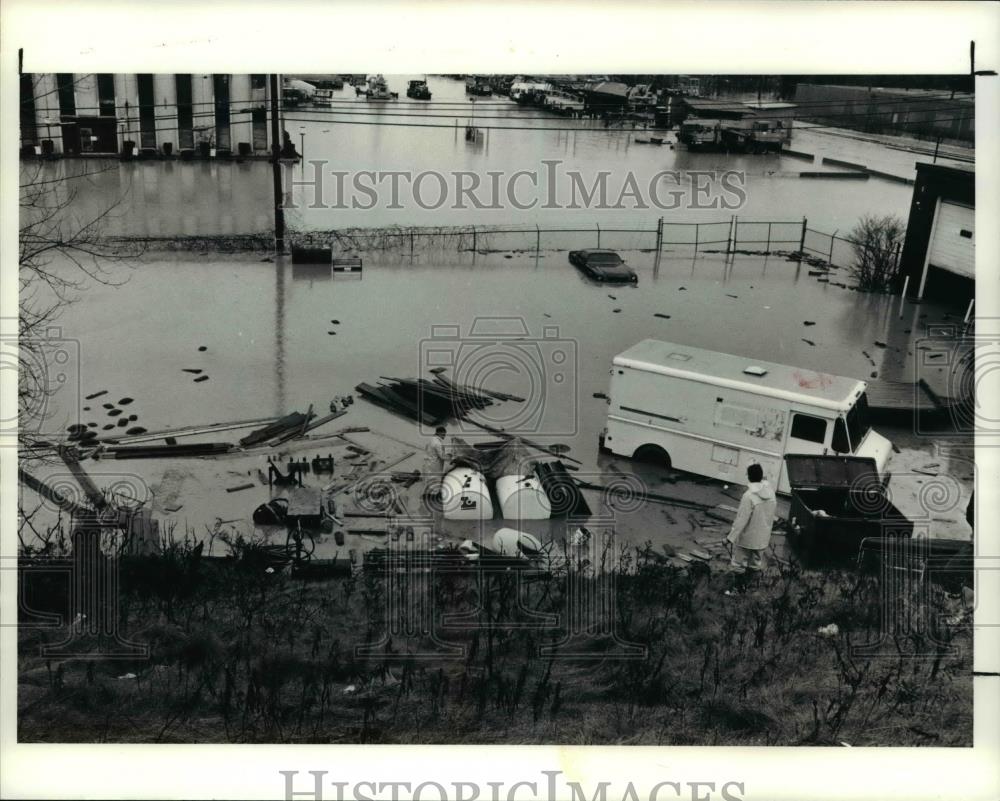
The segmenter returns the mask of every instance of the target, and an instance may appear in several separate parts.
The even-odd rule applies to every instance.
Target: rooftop
[[[724,113],[736,113],[748,115],[754,113],[747,104],[737,101],[700,98],[692,98],[688,97],[683,99],[684,104],[694,111],[699,112]]]
[[[846,410],[854,399],[867,385],[861,380],[724,353],[650,339],[639,342],[614,358],[614,364],[662,374],[689,378],[696,380],[710,378],[712,383],[757,392],[794,401],[803,401],[835,410]],[[753,373],[744,372],[749,368],[756,368]]]

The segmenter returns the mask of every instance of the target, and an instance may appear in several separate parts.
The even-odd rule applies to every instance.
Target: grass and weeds
[[[725,594],[733,578],[699,564],[677,568],[651,547],[616,549],[603,555],[603,571],[574,557],[569,546],[549,571],[424,572],[362,571],[326,581],[304,581],[265,566],[266,560],[252,543],[236,542],[231,559],[205,559],[187,545],[174,545],[157,557],[120,562],[116,617],[122,637],[149,647],[148,658],[87,659],[106,646],[96,634],[75,637],[73,658],[44,657],[41,649],[66,638],[67,629],[23,628],[19,636],[19,740],[30,742],[506,743],[970,746],[972,738],[971,611],[964,600],[922,583],[885,585],[878,577],[847,569],[818,572],[778,562],[743,593]]]

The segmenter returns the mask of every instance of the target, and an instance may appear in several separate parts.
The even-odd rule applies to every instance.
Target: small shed
[[[791,141],[794,120],[798,106],[794,103],[775,101],[762,101],[744,103],[753,113],[755,122],[773,122],[772,129],[779,129],[782,133],[782,140],[787,143]]]
[[[929,163],[918,163],[904,243],[900,260],[900,285],[909,277],[908,295],[920,299],[927,295],[944,302],[968,303],[975,297],[975,172],[973,166]]]

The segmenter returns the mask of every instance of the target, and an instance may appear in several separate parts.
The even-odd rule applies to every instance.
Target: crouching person
[[[756,576],[764,569],[764,552],[770,542],[773,523],[776,515],[776,500],[775,491],[764,477],[762,467],[756,463],[747,468],[748,488],[742,497],[738,511],[727,539],[732,545],[731,569],[742,575],[749,571]]]

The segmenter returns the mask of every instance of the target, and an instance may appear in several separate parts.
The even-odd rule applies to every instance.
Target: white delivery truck
[[[891,454],[891,443],[868,426],[866,382],[647,338],[612,359],[607,426],[601,436],[601,449],[618,455],[655,461],[681,470],[741,484],[746,482],[746,467],[757,462],[779,492],[790,492],[783,456],[787,454],[826,455],[845,454],[873,458],[881,476]]]

